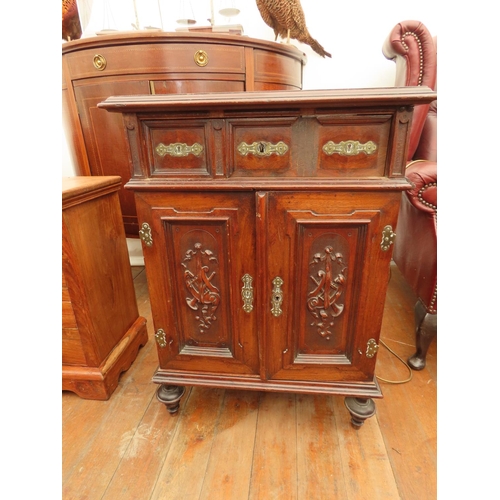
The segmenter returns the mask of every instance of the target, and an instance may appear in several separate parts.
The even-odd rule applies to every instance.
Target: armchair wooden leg
[[[408,363],[413,370],[422,370],[426,364],[426,357],[428,349],[432,341],[436,337],[437,331],[437,314],[431,314],[427,312],[423,304],[419,300],[415,306],[415,318],[416,346],[417,350],[415,354],[408,359]]]

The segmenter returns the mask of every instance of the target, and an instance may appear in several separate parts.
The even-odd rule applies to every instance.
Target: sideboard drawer
[[[300,60],[291,58],[285,55],[280,54],[276,54],[271,58],[268,50],[254,50],[255,66],[255,81],[269,85],[272,84],[285,85],[292,89],[300,90],[302,86],[302,65]]]
[[[163,44],[137,44],[103,47],[68,54],[67,63],[73,80],[87,78],[117,75],[127,75],[150,72],[152,68],[157,68],[164,72],[169,72],[169,68],[176,73],[230,73],[245,74],[245,65],[244,46],[218,45],[200,42],[202,43],[173,43],[168,45],[168,51]]]

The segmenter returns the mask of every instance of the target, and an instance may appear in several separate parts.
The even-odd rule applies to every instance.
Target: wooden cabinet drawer
[[[67,64],[73,80],[96,77],[116,75],[147,74],[152,72],[191,73],[230,73],[245,74],[245,65],[244,46],[217,45],[198,43],[189,43],[155,44],[142,44],[101,47],[79,51],[67,55]]]
[[[293,143],[292,142],[292,126],[296,118],[281,117],[269,118],[256,117],[245,119],[227,119],[228,128],[230,157],[229,162],[231,173],[236,176],[269,175],[273,176],[290,174]]]
[[[364,115],[342,114],[343,115],[321,116],[317,117],[319,125],[318,139],[317,175],[322,176],[358,177],[373,176],[381,177],[385,175],[385,167],[392,120],[392,116],[386,115],[368,116]]]
[[[164,121],[145,121],[146,141],[147,145],[145,154],[149,156],[148,161],[150,168],[149,175],[153,177],[158,176],[164,177],[175,176],[210,176],[209,147],[209,123],[201,120]]]

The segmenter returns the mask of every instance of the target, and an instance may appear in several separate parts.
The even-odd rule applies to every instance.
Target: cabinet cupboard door
[[[267,253],[265,276],[266,299],[265,346],[267,375],[270,379],[362,382],[373,380],[376,357],[374,353],[378,342],[387,285],[392,247],[385,251],[380,246],[385,225],[395,226],[400,193],[375,193],[317,192],[313,193],[261,193],[257,194],[259,219],[261,225],[259,247],[265,248]]]
[[[136,193],[136,201],[140,224],[147,223],[150,229],[143,246],[161,369],[187,372],[214,372],[230,375],[259,375],[259,361],[253,293],[255,270],[255,202],[253,193],[229,194],[214,193],[192,194],[171,192],[166,194],[160,193]]]

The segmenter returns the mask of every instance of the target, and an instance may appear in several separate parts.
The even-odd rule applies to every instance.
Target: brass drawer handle
[[[283,284],[283,280],[278,276],[273,279],[272,284],[273,282],[272,296],[271,303],[272,301],[271,313],[276,317],[280,316],[282,313],[281,305],[283,301],[283,292],[281,288]]]
[[[346,141],[341,141],[340,143],[336,143],[332,141],[328,141],[322,148],[324,153],[330,156],[335,153],[336,153],[342,156],[354,156],[363,153],[367,155],[373,154],[377,150],[377,146],[372,140],[362,145],[359,141],[351,140]]]
[[[207,52],[203,50],[198,50],[194,55],[194,59],[196,64],[201,67],[203,67],[207,65],[209,61]]]
[[[96,69],[100,71],[102,71],[106,68],[107,64],[105,57],[99,54],[95,54],[93,58],[93,64]]]
[[[174,143],[167,145],[161,143],[156,146],[155,151],[159,156],[163,157],[167,154],[174,157],[185,157],[192,154],[198,157],[202,154],[203,150],[203,146],[195,142],[192,146],[189,146],[185,143]]]
[[[261,157],[267,157],[275,154],[279,156],[283,156],[289,149],[287,145],[283,141],[279,141],[276,145],[269,142],[263,141],[259,141],[249,144],[242,142],[237,146],[237,150],[240,155],[245,156],[252,154]]]
[[[253,310],[254,292],[252,285],[253,278],[248,274],[246,274],[242,277],[243,285],[241,292],[243,303],[243,310],[248,313],[249,313]]]

